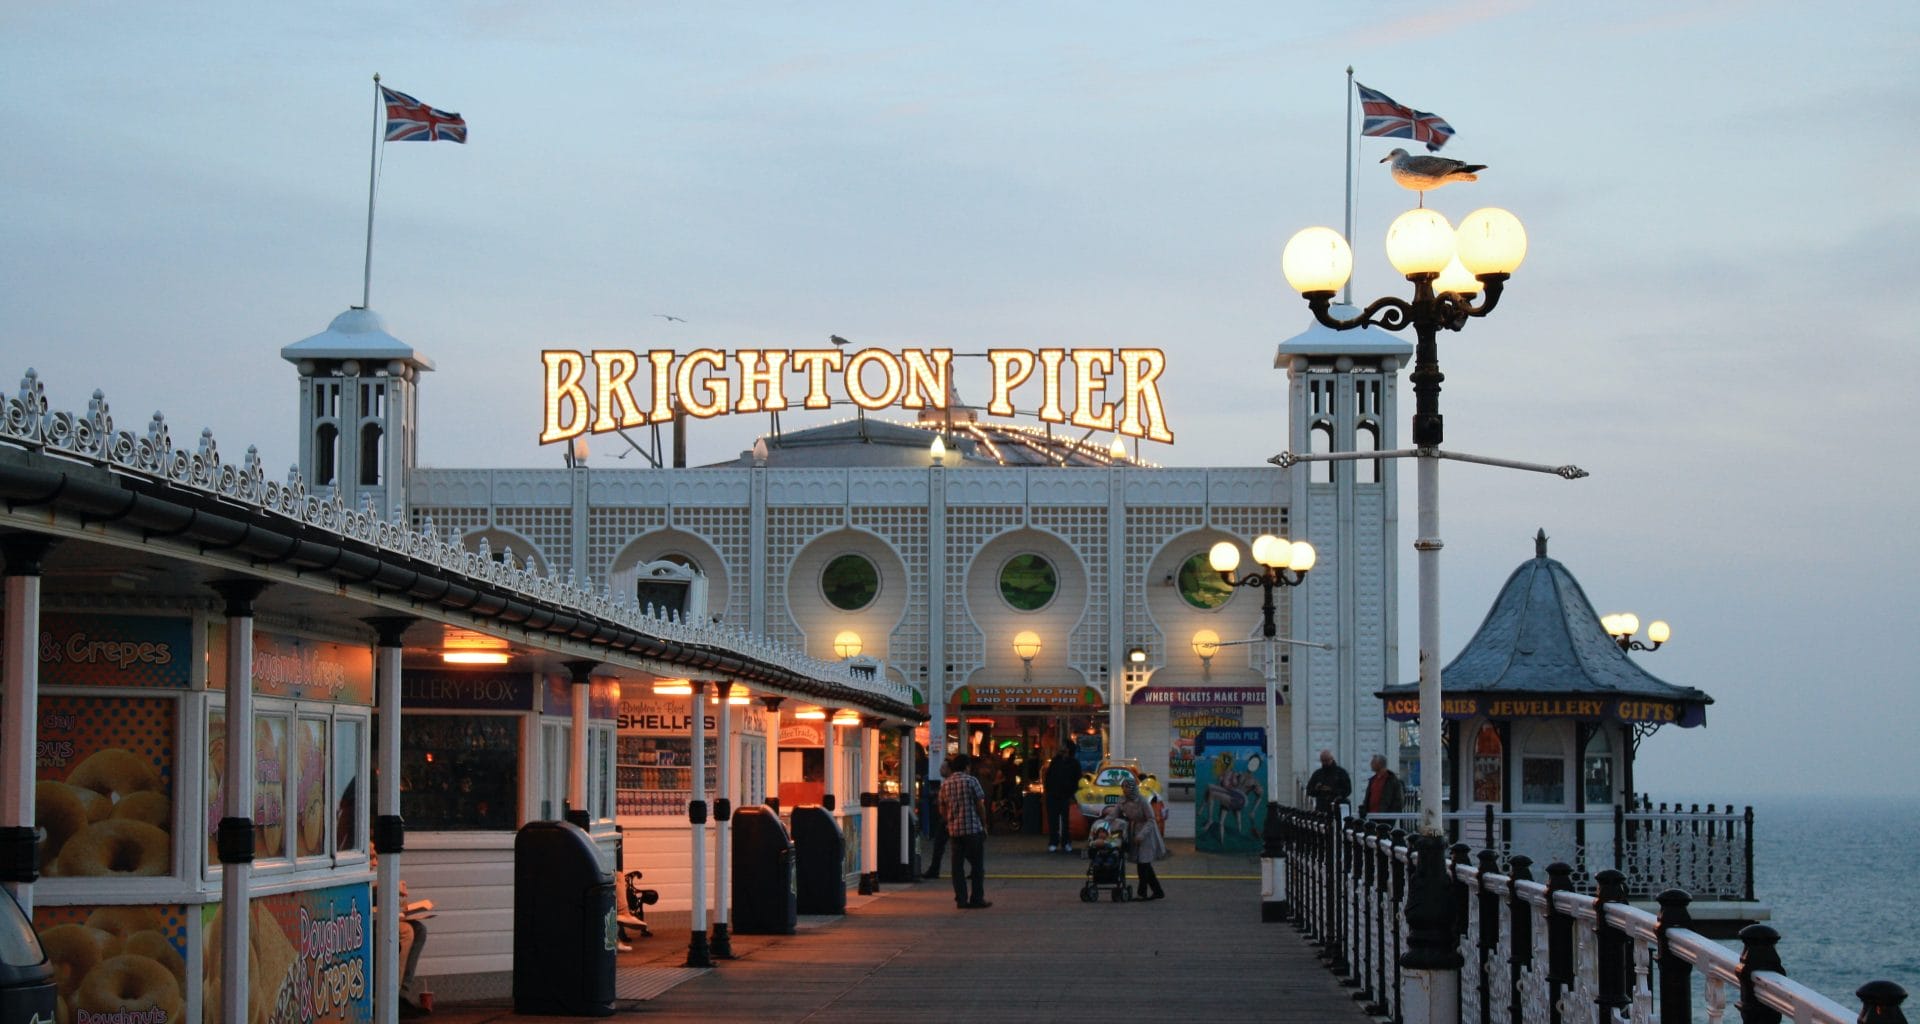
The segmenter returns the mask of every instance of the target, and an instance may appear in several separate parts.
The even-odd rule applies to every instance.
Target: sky
[[[1495,313],[1440,342],[1449,448],[1590,470],[1581,481],[1447,462],[1441,484],[1443,648],[1452,657],[1542,530],[1598,608],[1671,621],[1675,639],[1643,657],[1651,672],[1715,697],[1705,730],[1663,730],[1642,745],[1636,776],[1654,798],[1706,803],[1790,793],[1870,793],[1920,777],[1916,482],[1901,434],[1913,420],[1920,239],[1920,5],[1749,2],[1268,4],[742,3],[147,4],[20,1],[0,7],[0,378],[37,368],[55,408],[81,410],[98,387],[124,429],[165,411],[178,446],[209,426],[229,459],[255,444],[273,468],[295,460],[295,375],[277,354],[362,298],[374,75],[469,122],[470,144],[389,144],[381,164],[370,298],[391,331],[438,364],[423,386],[422,463],[433,466],[559,466],[560,452],[539,447],[541,348],[813,348],[835,333],[862,347],[1153,347],[1168,353],[1163,395],[1176,441],[1141,453],[1170,466],[1252,466],[1287,447],[1278,344],[1310,323],[1279,271],[1280,250],[1299,227],[1341,224],[1348,140],[1346,75],[1450,121],[1458,133],[1442,155],[1488,165],[1480,180],[1431,192],[1430,205],[1452,219],[1495,204],[1526,223],[1530,252]],[[1409,294],[1382,256],[1386,224],[1412,200],[1376,162],[1401,140],[1357,140],[1355,298]],[[1402,473],[1401,679],[1414,679],[1413,473]],[[764,420],[743,416],[705,422],[690,436],[691,462],[721,461],[749,446]]]

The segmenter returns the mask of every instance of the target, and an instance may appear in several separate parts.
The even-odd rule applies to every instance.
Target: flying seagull
[[[1424,193],[1452,182],[1470,182],[1479,180],[1474,172],[1485,169],[1487,165],[1468,164],[1458,160],[1435,156],[1412,156],[1404,149],[1396,148],[1379,162],[1385,163],[1391,160],[1391,172],[1394,180],[1401,187],[1421,193],[1421,205],[1424,206]]]
[[[666,314],[661,314],[655,313],[654,316],[665,319],[670,322],[686,322],[685,318]]]
[[[838,335],[830,335],[829,339],[832,344],[843,347],[849,344],[848,340]]]

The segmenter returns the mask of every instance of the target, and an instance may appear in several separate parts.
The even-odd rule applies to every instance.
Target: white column
[[[568,819],[583,829],[590,829],[593,816],[588,800],[589,707],[591,687],[591,671],[596,663],[589,661],[571,661],[565,664],[570,673],[571,723],[568,757],[567,803],[570,809]]]
[[[877,801],[870,806],[862,799],[862,860],[863,872],[869,879],[870,887],[878,888],[878,835],[879,821],[877,799],[879,788],[879,736],[877,719],[866,719],[861,727],[862,761],[861,778],[854,788],[859,794],[874,793]]]
[[[731,723],[733,715],[729,697],[730,685],[723,680],[717,684],[718,798],[727,804],[730,817],[735,801],[735,754]],[[714,946],[731,943],[726,937],[730,921],[730,866],[731,842],[729,821],[715,818],[716,844],[714,906]],[[715,948],[716,953],[727,953],[731,950]]]
[[[769,696],[761,698],[767,709],[768,721],[766,743],[766,755],[764,765],[764,794],[777,802],[779,798],[780,774],[780,727],[781,719],[779,708],[784,698]]]
[[[217,831],[222,868],[222,1020],[228,1024],[245,1024],[248,1019],[251,906],[250,890],[256,763],[252,695],[254,601],[266,584],[257,581],[240,579],[216,581],[213,585],[226,600],[227,639],[224,790],[225,812]]]
[[[708,809],[705,776],[705,682],[695,680],[689,698],[691,740],[690,769],[692,795],[689,811],[692,882],[691,935],[686,967],[712,967],[708,933],[708,885],[706,843]]]
[[[899,848],[901,861],[906,865],[910,877],[917,874],[912,853],[912,821],[916,806],[913,796],[915,779],[914,769],[916,760],[915,743],[912,725],[898,727],[900,759],[900,790],[901,812],[899,819]]]
[[[11,831],[10,840],[30,849],[34,841],[37,732],[38,667],[41,578],[41,560],[51,542],[39,537],[18,536],[5,539],[5,617],[0,670],[0,778],[0,824]],[[30,918],[33,912],[33,887],[30,879],[9,879],[5,885]]]
[[[925,672],[926,697],[929,719],[929,780],[940,780],[947,739],[945,719],[947,690],[946,667],[948,659],[945,624],[947,602],[946,529],[946,478],[943,467],[937,463],[929,469],[929,525],[927,555],[928,636]]]
[[[399,922],[402,901],[398,890],[403,859],[404,838],[399,799],[401,716],[402,632],[410,620],[397,618],[370,620],[378,635],[376,651],[376,700],[382,727],[379,731],[380,745],[376,755],[380,785],[376,800],[377,817],[371,843],[379,855],[376,883],[374,990],[375,1020],[383,1024],[397,1022],[400,978]]]
[[[838,795],[840,788],[836,728],[831,721],[836,709],[823,708],[827,716],[823,721],[823,806],[827,807],[830,813],[837,816],[840,812]]]

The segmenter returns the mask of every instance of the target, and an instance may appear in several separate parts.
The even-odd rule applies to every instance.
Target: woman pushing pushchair
[[[1128,837],[1126,859],[1137,865],[1139,877],[1138,898],[1144,900],[1164,899],[1165,894],[1155,872],[1154,863],[1170,856],[1159,826],[1158,818],[1151,802],[1141,796],[1137,780],[1129,778],[1122,782],[1122,797],[1118,802],[1105,806],[1102,818],[1124,823]]]

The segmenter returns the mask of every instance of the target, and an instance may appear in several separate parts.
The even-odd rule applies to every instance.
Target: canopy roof
[[[1521,564],[1508,579],[1476,634],[1442,673],[1445,718],[1462,718],[1484,713],[1491,718],[1552,717],[1606,719],[1691,726],[1704,724],[1704,709],[1713,699],[1702,690],[1671,684],[1650,674],[1606,633],[1580,585],[1564,565],[1546,556],[1546,535],[1536,536],[1536,557]],[[1400,720],[1418,716],[1418,681],[1389,687],[1376,694],[1387,702],[1387,716]]]

